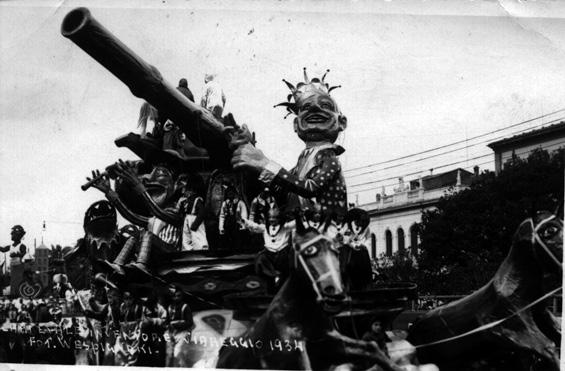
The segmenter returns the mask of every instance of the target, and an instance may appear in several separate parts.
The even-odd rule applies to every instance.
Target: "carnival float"
[[[169,134],[182,139],[167,147],[164,133],[149,135],[129,133],[116,139],[114,145],[129,149],[139,161],[118,161],[102,171],[94,170],[82,190],[97,188],[108,198],[92,205],[86,212],[84,222],[85,236],[64,258],[65,271],[74,287],[80,290],[79,299],[83,312],[100,312],[107,301],[96,299],[96,289],[88,291],[93,282],[100,292],[113,288],[127,291],[140,298],[174,287],[182,291],[196,319],[190,340],[175,356],[185,360],[173,365],[251,369],[331,369],[336,368],[384,370],[559,370],[558,351],[561,335],[559,324],[547,309],[547,298],[561,290],[562,260],[562,209],[554,213],[542,212],[523,222],[517,231],[509,254],[490,283],[467,297],[426,313],[404,334],[391,328],[393,321],[417,295],[417,284],[401,282],[375,282],[358,274],[366,270],[354,244],[346,248],[338,229],[345,225],[358,237],[368,225],[368,216],[358,209],[347,210],[347,194],[336,158],[342,150],[333,144],[338,133],[348,124],[330,95],[332,89],[323,77],[309,78],[304,69],[304,81],[296,84],[284,81],[290,90],[287,100],[279,105],[296,115],[295,130],[305,143],[325,141],[324,146],[299,159],[298,170],[289,172],[274,165],[257,150],[255,136],[246,126],[239,126],[231,114],[220,117],[190,100],[96,20],[86,8],[73,9],[65,18],[60,32],[124,83],[133,95],[152,107],[156,123],[169,124]],[[264,192],[271,192],[280,205],[294,201],[293,208],[265,209],[262,232],[274,242],[280,230],[288,231],[287,274],[261,275],[258,260],[264,245],[260,234],[245,233],[239,224],[230,226],[219,217],[228,201],[248,204]],[[178,203],[189,188],[204,201],[198,217],[207,237],[207,249],[184,250],[173,247],[180,244],[165,235],[172,227],[181,229],[185,220]],[[92,348],[81,351],[83,364],[104,364],[102,355],[92,356]],[[96,321],[92,315],[77,325],[86,333],[96,333]],[[116,210],[132,224],[117,228]],[[319,226],[334,223],[334,235]],[[194,222],[192,232],[201,227]]]

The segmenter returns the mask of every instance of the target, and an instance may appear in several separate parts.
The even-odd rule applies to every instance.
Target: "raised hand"
[[[137,169],[135,163],[128,161],[123,162],[120,158],[116,164],[115,171],[118,177],[122,178],[126,183],[133,187],[138,187],[142,186],[141,180],[139,178],[137,174]]]
[[[110,186],[110,182],[108,176],[104,174],[101,174],[99,170],[93,170],[92,173],[92,178],[86,177],[87,181],[91,182],[94,178],[94,181],[91,186],[99,190],[105,194],[109,192],[111,188]]]
[[[262,151],[248,143],[240,146],[234,151],[231,162],[234,169],[245,168],[249,168],[254,169],[260,171],[264,169],[267,165],[269,161]]]
[[[244,123],[241,127],[229,126],[224,127],[224,133],[228,136],[229,140],[229,145],[228,143],[230,149],[235,149],[245,144],[249,143],[254,144],[253,136],[249,129]]]

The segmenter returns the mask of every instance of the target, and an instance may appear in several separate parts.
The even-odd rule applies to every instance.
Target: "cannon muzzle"
[[[61,31],[62,35],[72,41],[124,83],[135,96],[145,100],[180,126],[183,131],[194,144],[207,150],[212,164],[217,167],[228,167],[231,155],[224,130],[224,125],[214,117],[212,113],[189,100],[172,85],[163,79],[159,71],[136,54],[96,20],[87,8],[76,8],[67,14],[62,22]]]

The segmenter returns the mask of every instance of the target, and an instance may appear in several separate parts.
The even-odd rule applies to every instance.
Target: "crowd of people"
[[[76,291],[66,280],[65,274],[58,274],[52,279],[56,284],[44,295],[34,298],[0,298],[0,349],[7,337],[18,339],[17,346],[24,349],[12,357],[8,354],[2,362],[17,362],[32,363],[32,359],[44,363],[50,363],[48,358],[28,358],[36,351],[43,352],[46,343],[37,341],[41,337],[33,337],[39,327],[53,328],[61,332],[66,326],[65,334],[75,338],[79,337],[86,346],[77,348],[74,344],[75,359],[68,362],[75,363],[84,347],[90,350],[94,349],[92,344],[97,344],[99,350],[86,352],[84,364],[186,367],[190,366],[185,358],[179,356],[184,344],[183,339],[190,339],[194,324],[192,311],[186,301],[184,291],[171,286],[167,292],[156,291],[147,297],[142,297],[126,288],[119,288],[106,279],[105,275],[98,273],[89,290]],[[78,318],[86,318],[81,329],[78,323]],[[56,360],[56,363],[64,362],[64,357]],[[69,320],[71,325],[65,325],[65,320]]]
[[[168,293],[153,293],[148,297],[140,298],[134,293],[127,289],[121,289],[109,282],[99,275],[95,280],[91,289],[92,295],[89,299],[85,313],[86,317],[95,321],[93,325],[95,336],[101,342],[110,345],[109,349],[115,349],[116,345],[123,347],[120,343],[128,343],[131,347],[135,346],[145,349],[140,342],[153,343],[145,344],[150,350],[131,352],[125,355],[110,350],[100,355],[99,364],[116,365],[122,365],[184,367],[191,366],[179,355],[182,350],[183,339],[189,339],[194,326],[192,311],[186,301],[184,292],[178,288],[172,287]],[[140,336],[147,333],[150,336]]]
[[[76,313],[76,309],[74,301],[68,301],[64,299],[49,296],[48,298],[26,299],[21,297],[12,299],[5,298],[0,300],[0,320],[4,323],[34,323],[57,322],[65,315],[71,315]]]

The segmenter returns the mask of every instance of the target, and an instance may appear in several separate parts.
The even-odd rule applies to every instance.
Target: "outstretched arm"
[[[243,224],[245,229],[249,230],[250,232],[258,234],[260,233],[264,233],[266,229],[265,225],[257,223],[253,221],[246,219],[242,219]]]
[[[310,171],[311,176],[303,178],[297,176],[284,169],[276,163],[270,160],[258,149],[249,144],[246,144],[239,147],[234,153],[232,160],[232,164],[236,169],[245,167],[254,169],[260,172],[259,179],[265,183],[276,185],[284,189],[297,194],[303,197],[309,198],[317,196],[329,183],[333,179],[340,174],[341,168],[334,151],[330,150],[320,151],[319,156],[318,165]]]
[[[148,222],[148,218],[137,214],[131,211],[121,200],[116,192],[111,189],[110,184],[109,178],[106,176],[100,176],[100,170],[96,170],[92,172],[93,179],[99,178],[94,184],[93,182],[93,187],[99,190],[104,193],[109,202],[116,208],[121,215],[130,222],[137,225],[142,227],[146,227]],[[88,181],[91,181],[91,178],[86,177]]]
[[[153,199],[149,194],[143,185],[144,184],[139,183],[141,187],[137,188],[136,186],[136,191],[141,194],[147,205],[155,216],[164,221],[177,227],[181,227],[183,223],[182,213],[178,211],[169,210],[165,210],[160,207]]]
[[[128,208],[121,200],[116,192],[111,190],[106,193],[106,197],[112,205],[114,205],[120,214],[126,219],[130,222],[137,225],[146,228],[149,218],[140,215],[135,213]]]
[[[182,213],[178,211],[168,210],[162,209],[153,199],[149,194],[143,184],[139,179],[134,168],[135,165],[119,160],[116,171],[117,175],[122,178],[131,185],[136,192],[141,195],[146,204],[149,208],[153,215],[164,221],[177,227],[181,227],[183,223]]]

